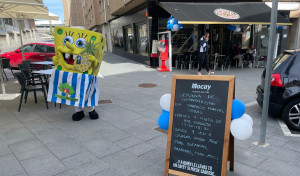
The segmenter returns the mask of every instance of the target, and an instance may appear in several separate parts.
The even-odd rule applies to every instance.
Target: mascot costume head
[[[54,42],[56,55],[52,58],[55,69],[51,76],[48,94],[48,101],[75,106],[76,112],[73,116],[73,120],[76,121],[81,120],[84,116],[83,110],[89,111],[91,119],[98,119],[98,114],[94,117],[92,117],[95,112],[94,107],[98,105],[99,89],[97,76],[100,68],[105,48],[106,40],[101,33],[76,28],[62,27],[55,27]]]

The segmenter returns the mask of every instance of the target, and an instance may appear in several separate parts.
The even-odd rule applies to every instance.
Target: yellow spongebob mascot
[[[98,114],[95,110],[94,107],[98,105],[99,91],[98,81],[97,77],[103,57],[106,40],[102,34],[95,32],[76,28],[62,27],[55,27],[54,41],[56,54],[53,58],[53,62],[55,66],[55,70],[52,74],[49,84],[48,101],[70,105],[75,107],[76,113],[73,114],[72,118],[75,122],[81,120],[84,116],[83,110],[89,112],[90,118],[93,119],[98,119]]]

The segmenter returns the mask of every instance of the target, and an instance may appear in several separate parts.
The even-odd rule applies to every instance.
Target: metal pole
[[[264,92],[262,115],[261,125],[260,136],[259,145],[265,145],[266,133],[267,122],[268,116],[269,100],[270,90],[271,72],[271,68],[273,63],[274,55],[274,47],[275,43],[274,39],[276,39],[276,33],[275,35],[276,29],[277,18],[278,0],[274,0],[272,1],[271,18],[271,22],[269,38],[268,56],[267,62],[265,79]]]
[[[20,38],[21,43],[22,55],[22,60],[24,61],[25,60],[24,55],[23,42],[23,36],[21,28],[21,20],[18,20],[19,24],[19,28]]]
[[[1,79],[2,93],[4,96],[6,93],[4,82],[3,75],[2,58],[1,57],[0,60],[0,75]],[[0,52],[1,54],[1,50],[0,48]]]

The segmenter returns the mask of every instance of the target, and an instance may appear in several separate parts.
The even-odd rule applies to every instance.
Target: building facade
[[[158,39],[158,32],[167,31],[167,21],[171,14],[167,12],[164,8],[160,6],[159,2],[212,2],[207,0],[190,0],[186,1],[180,0],[82,0],[83,16],[85,23],[85,28],[94,31],[100,32],[106,36],[107,40],[107,44],[106,48],[108,52],[112,52],[143,63],[151,64],[152,41]],[[234,45],[234,42],[244,35],[251,33],[251,42],[247,45],[254,44],[260,45],[260,43],[254,42],[255,37],[261,37],[257,29],[268,32],[266,26],[261,27],[249,26],[242,26],[243,31],[248,31],[243,33],[234,33],[233,37],[235,37],[231,44]],[[173,41],[174,48],[178,47],[182,50],[179,46],[185,42],[190,36],[183,33],[191,34],[195,29],[195,25],[184,25],[184,29],[177,33]],[[197,27],[199,34],[208,29],[213,33],[220,32],[217,36],[225,36],[226,26],[201,25],[197,25]],[[279,52],[287,48],[286,46],[288,42],[286,31],[294,31],[298,30],[297,25],[281,30],[281,36],[279,43],[278,52]],[[213,45],[221,44],[223,40],[213,41],[216,40],[212,38]],[[187,41],[183,49],[188,50],[191,44]],[[289,11],[280,13],[289,19]],[[293,47],[296,46],[299,40],[295,40],[291,39],[291,42],[294,42]],[[261,53],[265,54],[267,50],[266,48],[260,48]],[[268,0],[253,0],[250,2],[259,2],[266,1]],[[295,23],[296,25],[298,21],[294,19],[290,21]],[[221,48],[214,50],[217,51],[222,51],[222,45]],[[249,0],[244,0],[244,2],[249,2]],[[243,0],[238,1],[243,3]],[[174,35],[175,31],[171,34]],[[237,2],[233,0],[231,2]],[[217,2],[218,0],[213,1]]]
[[[78,27],[83,28],[85,23],[84,20],[83,15],[82,0],[62,0],[63,8],[64,9],[65,25],[69,27]]]
[[[32,41],[36,39],[36,30],[35,21],[32,19],[23,20],[19,27],[19,24],[17,20],[9,18],[5,18],[1,19],[0,17],[0,45],[1,43],[4,47],[6,45],[10,45],[20,43],[20,32],[19,28],[21,28],[21,31],[23,35],[23,41]]]

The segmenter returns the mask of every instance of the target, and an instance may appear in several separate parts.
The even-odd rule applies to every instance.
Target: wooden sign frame
[[[227,103],[226,116],[224,136],[223,150],[222,163],[221,174],[222,176],[226,176],[227,168],[227,163],[229,159],[230,161],[230,170],[234,171],[233,170],[234,167],[233,163],[234,151],[234,142],[233,137],[230,133],[231,114],[232,106],[232,102],[234,97],[235,87],[235,76],[215,76],[211,75],[207,76],[187,75],[174,75],[172,79],[171,103],[170,108],[169,124],[168,131],[167,148],[165,166],[165,176],[169,176],[167,175],[170,174],[181,176],[196,176],[191,174],[169,169],[171,150],[172,132],[173,123],[175,96],[176,88],[176,84],[177,80],[196,80],[219,81],[228,81],[228,90]],[[230,146],[229,148],[229,144],[230,142]]]

